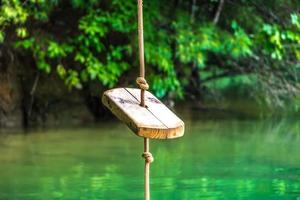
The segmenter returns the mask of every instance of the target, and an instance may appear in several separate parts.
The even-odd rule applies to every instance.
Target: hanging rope
[[[140,105],[145,108],[145,91],[149,89],[149,86],[145,78],[145,70],[144,49],[144,44],[143,23],[143,1],[141,0],[137,0],[138,2],[138,30],[139,50],[140,70],[140,74],[136,81],[137,84],[141,90],[141,94],[140,99],[141,97]],[[144,138],[144,152],[141,156],[145,159],[144,176],[144,196],[145,200],[150,200],[150,165],[154,160],[154,159],[151,153],[150,153],[149,140],[148,138]]]
[[[145,89],[146,91],[149,87],[145,78],[145,69],[144,50],[144,42],[143,23],[143,2],[142,0],[138,0],[138,31],[139,47],[139,51],[140,69],[140,75],[137,79],[136,81],[141,90],[141,100],[140,105],[144,107],[145,107],[145,102],[144,97]]]
[[[149,140],[148,138],[144,138],[144,154],[143,152],[142,156],[145,160],[144,175],[144,199],[146,200],[150,200],[150,164],[155,160],[150,152],[149,145]]]

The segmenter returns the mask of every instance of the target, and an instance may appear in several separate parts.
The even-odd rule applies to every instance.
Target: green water
[[[151,149],[156,161],[151,165],[151,195],[154,200],[235,199],[300,199],[300,124],[297,119],[242,120],[234,119],[202,120],[187,120],[185,138],[167,141],[151,141]],[[101,200],[143,199],[143,161],[141,157],[143,140],[135,136],[123,125],[117,122],[102,123],[98,127],[63,129],[52,129],[36,131],[29,134],[8,133],[4,131],[0,135],[0,200]]]

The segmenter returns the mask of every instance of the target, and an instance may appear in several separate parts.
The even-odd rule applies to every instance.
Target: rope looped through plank
[[[137,0],[138,4],[138,32],[139,48],[140,68],[140,75],[136,80],[136,82],[141,90],[141,99],[140,106],[145,107],[145,91],[149,89],[149,86],[145,78],[145,70],[144,49],[144,43],[143,22],[143,0]],[[145,158],[145,168],[144,173],[145,185],[145,191],[144,196],[145,194],[145,200],[150,200],[150,165],[154,160],[154,159],[152,155],[149,151],[149,140],[148,138],[144,138],[144,152],[142,156],[143,157]]]
[[[144,152],[142,155],[142,156],[145,160],[145,162],[150,164],[151,163],[154,161],[154,158],[150,152]]]
[[[136,82],[140,89],[144,90],[148,90],[149,89],[149,85],[144,77],[138,77],[136,80]]]

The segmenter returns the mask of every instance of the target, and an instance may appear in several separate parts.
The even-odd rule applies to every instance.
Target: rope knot
[[[144,90],[148,90],[149,88],[149,86],[145,78],[141,77],[138,77],[136,80],[136,82],[140,89]]]
[[[145,160],[147,163],[151,163],[155,160],[154,159],[151,153],[149,152],[144,152],[142,155],[142,156]]]

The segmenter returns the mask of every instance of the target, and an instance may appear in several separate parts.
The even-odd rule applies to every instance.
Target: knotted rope
[[[145,89],[146,91],[149,87],[145,79],[145,68],[144,49],[144,39],[143,20],[143,0],[138,0],[138,34],[139,48],[139,52],[140,70],[140,75],[136,81],[139,86],[141,90],[141,100],[140,105],[144,107],[145,107],[144,95],[145,91]],[[148,88],[146,89],[144,88]]]
[[[145,108],[145,91],[149,89],[149,86],[145,78],[145,71],[144,50],[144,44],[143,23],[143,1],[141,0],[137,0],[138,4],[138,30],[139,50],[140,70],[140,75],[137,79],[136,82],[141,90],[141,98],[140,105]],[[148,138],[144,138],[144,152],[142,156],[145,160],[144,179],[145,181],[144,185],[145,189],[145,200],[150,200],[150,165],[154,160],[154,159],[149,149],[149,140]]]
[[[145,91],[149,89],[149,86],[145,78],[143,77],[138,77],[136,80],[136,82],[138,86],[141,90],[141,100],[140,104],[142,107],[146,107],[144,97]]]
[[[149,86],[145,78],[141,77],[138,77],[136,80],[137,85],[138,85],[141,90],[148,90],[149,88]]]
[[[142,155],[142,156],[145,160],[146,163],[151,163],[155,160],[154,159],[151,153],[149,152],[144,152]]]
[[[142,156],[145,160],[144,173],[144,189],[145,191],[144,196],[145,200],[150,200],[150,164],[155,160],[150,152],[149,144],[149,140],[148,138],[144,138],[144,154],[143,152]]]

